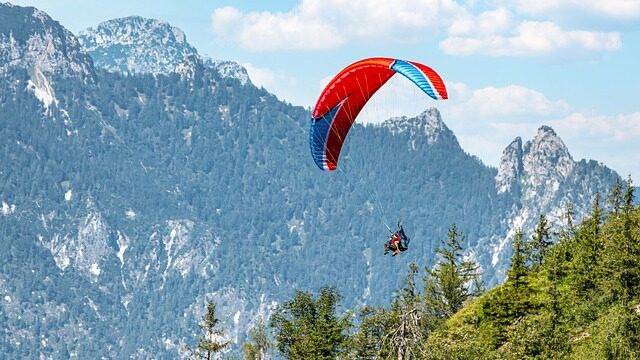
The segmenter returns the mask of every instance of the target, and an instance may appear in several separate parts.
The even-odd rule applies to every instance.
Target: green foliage
[[[623,200],[622,199],[622,184],[620,180],[621,179],[617,179],[613,186],[609,195],[607,202],[610,206],[612,215],[618,215],[622,207]]]
[[[636,359],[640,358],[640,317],[638,304],[632,308],[627,307],[620,304],[616,304],[598,318],[598,320],[586,328],[573,339],[573,346],[574,350],[570,357],[572,359]]]
[[[216,316],[215,311],[216,307],[214,301],[209,301],[207,305],[207,310],[202,318],[202,322],[198,325],[203,334],[198,338],[198,342],[195,349],[187,347],[185,350],[188,359],[204,359],[211,360],[215,354],[220,352],[229,345],[229,342],[221,340],[224,334],[222,330],[218,329],[220,321]]]
[[[518,290],[526,285],[526,276],[529,272],[529,268],[528,264],[530,260],[530,249],[528,245],[524,240],[524,234],[521,229],[517,229],[512,240],[512,246],[514,253],[511,260],[511,265],[507,272],[507,281],[510,283]]]
[[[337,307],[340,300],[340,296],[333,287],[323,287],[318,298],[314,299],[311,293],[297,290],[293,300],[285,303],[276,310],[271,320],[271,326],[274,330],[275,334],[276,347],[279,353],[288,359],[334,359],[345,353],[348,347],[348,332],[351,327],[350,318],[348,314],[341,317],[337,313]]]
[[[432,332],[424,344],[429,359],[640,359],[640,211],[633,206],[633,186],[628,184],[619,206],[612,206],[609,214],[604,213],[598,196],[594,199],[591,217],[584,220],[574,231],[572,222],[568,222],[566,229],[561,230],[558,243],[547,248],[537,267],[527,267],[526,245],[521,232],[517,233],[513,241],[514,252],[507,282],[469,303],[445,322],[444,326]],[[542,233],[543,227],[537,229]]]
[[[427,306],[440,318],[446,318],[450,316],[460,309],[465,301],[471,297],[477,295],[477,291],[470,289],[470,283],[476,283],[479,277],[478,266],[474,261],[463,260],[462,244],[464,237],[458,230],[455,224],[450,227],[446,242],[442,240],[442,246],[435,252],[440,256],[433,269],[426,269],[427,275],[425,279],[425,294]]]
[[[549,223],[544,214],[540,214],[538,223],[535,229],[532,237],[531,248],[531,254],[534,266],[538,267],[542,265],[543,260],[549,248],[552,244],[551,238],[550,227]]]
[[[419,267],[413,263],[409,265],[409,270],[405,278],[404,285],[393,299],[390,309],[379,309],[365,308],[361,313],[360,325],[352,339],[354,348],[351,354],[354,359],[392,359],[433,358],[436,348],[431,347],[425,341],[434,330],[442,326],[445,319],[455,312],[467,301],[478,294],[480,288],[476,263],[462,258],[462,248],[460,244],[463,238],[454,224],[450,229],[448,238],[437,251],[440,256],[433,269],[425,269],[422,292],[416,281]],[[446,358],[446,353],[440,353]]]
[[[382,340],[389,331],[389,327],[395,322],[391,320],[391,313],[383,308],[379,308],[367,306],[359,311],[359,325],[356,331],[351,338],[350,348],[350,358],[361,360],[370,360],[382,358],[386,358],[392,352],[390,348],[384,344]]]
[[[261,319],[249,332],[249,338],[243,345],[243,356],[244,360],[263,360],[267,357],[272,346],[271,339],[266,325]]]

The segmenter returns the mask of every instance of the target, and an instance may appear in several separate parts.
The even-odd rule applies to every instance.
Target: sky
[[[407,79],[395,77],[377,93],[360,115],[358,122],[376,122],[395,116],[413,116],[432,106],[439,108],[444,121],[454,132],[463,148],[489,165],[497,166],[503,149],[518,135],[525,141],[532,139],[541,125],[550,125],[567,145],[574,159],[593,159],[604,163],[624,177],[630,175],[640,182],[640,0],[467,0],[289,0],[269,1],[245,0],[141,1],[119,0],[104,1],[82,0],[13,0],[13,4],[38,7],[75,33],[110,19],[134,15],[163,20],[183,30],[189,42],[202,54],[216,59],[233,60],[245,66],[253,83],[296,105],[312,107],[325,84],[345,66],[362,58],[380,56],[416,61],[432,67],[444,78],[450,100],[436,102],[417,90]]]

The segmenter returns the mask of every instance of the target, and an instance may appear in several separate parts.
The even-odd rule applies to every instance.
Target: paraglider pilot
[[[389,241],[384,244],[385,248],[384,254],[386,254],[390,251],[392,251],[392,257],[403,251],[406,251],[408,248],[409,239],[406,235],[404,231],[403,226],[398,221],[398,230],[390,235]]]

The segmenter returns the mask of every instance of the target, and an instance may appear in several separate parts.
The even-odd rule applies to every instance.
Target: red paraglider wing
[[[331,122],[331,129],[324,140],[325,148],[324,150],[326,170],[333,170],[337,167],[338,157],[345,139],[354,121],[366,103],[380,87],[386,83],[395,73],[390,67],[395,59],[381,58],[372,58],[359,61],[347,67],[334,77],[325,88],[316,104],[312,115],[314,119],[322,119],[325,114],[329,114],[333,108],[336,111],[332,120],[324,119]]]
[[[447,99],[447,93],[443,82],[439,75],[429,67],[418,63],[389,58],[370,58],[353,63],[344,69],[330,81],[321,94],[312,113],[312,120],[309,138],[312,156],[316,164],[323,170],[335,170],[343,143],[354,121],[366,103],[380,87],[384,85],[394,74],[399,73],[408,78],[430,96],[435,99]]]

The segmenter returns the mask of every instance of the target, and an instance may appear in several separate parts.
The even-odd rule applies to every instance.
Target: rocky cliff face
[[[0,4],[0,75],[6,76],[11,72],[20,69],[26,70],[29,77],[28,89],[33,92],[40,101],[45,109],[57,103],[54,77],[76,77],[88,81],[93,81],[95,76],[92,59],[84,52],[75,36],[57,22],[53,20],[45,13],[35,8],[14,6],[8,3]]]
[[[592,161],[583,160],[576,162],[560,137],[549,126],[541,126],[534,138],[523,145],[520,136],[507,146],[503,152],[496,178],[496,189],[499,194],[504,194],[510,197],[513,204],[503,220],[506,231],[505,237],[493,239],[488,245],[491,249],[491,265],[494,269],[496,279],[501,282],[504,278],[504,272],[508,266],[511,253],[510,242],[517,229],[529,230],[529,234],[536,224],[540,214],[547,216],[553,226],[560,227],[565,221],[564,214],[570,201],[574,207],[574,220],[578,221],[588,214],[591,202],[596,193],[606,194],[618,175],[603,164]]]
[[[94,28],[89,28],[79,33],[78,38],[86,51],[94,60],[96,65],[109,71],[127,74],[134,73],[149,73],[154,74],[171,72],[186,57],[190,55],[197,55],[197,50],[188,43],[185,34],[179,29],[159,20],[149,19],[136,16],[105,21]]]
[[[496,177],[496,185],[498,193],[514,192],[519,191],[520,187],[519,180],[524,171],[522,141],[520,137],[517,137],[514,141],[507,146],[503,152]]]
[[[77,76],[88,78],[93,77],[93,70],[92,59],[84,52],[75,36],[57,22],[53,20],[45,13],[35,8],[14,6],[8,3],[0,4],[0,72],[5,72],[12,68],[23,68],[28,69],[35,74],[57,74],[65,76]]]
[[[96,66],[111,72],[116,72],[124,74],[168,74],[175,71],[184,71],[186,64],[197,62],[205,66],[215,69],[221,77],[238,79],[243,85],[249,80],[246,69],[236,62],[223,60],[201,59],[195,47],[190,44],[182,30],[162,21],[135,16],[104,21],[95,28],[89,28],[80,32],[78,38],[84,49],[94,60]]]
[[[405,132],[409,133],[409,146],[414,149],[416,141],[426,141],[427,144],[432,144],[439,141],[458,143],[453,133],[446,125],[443,121],[440,112],[435,108],[430,108],[415,117],[411,118],[404,116],[387,120],[381,125],[388,129],[393,134],[400,134]]]

